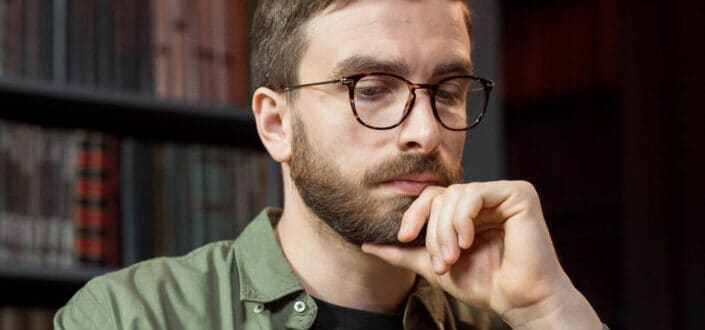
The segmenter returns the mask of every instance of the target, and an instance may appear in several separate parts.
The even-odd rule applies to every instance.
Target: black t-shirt
[[[386,330],[403,330],[403,314],[386,314],[353,309],[336,305],[314,298],[318,308],[317,317],[311,329],[320,330],[318,329],[353,330],[381,329]]]

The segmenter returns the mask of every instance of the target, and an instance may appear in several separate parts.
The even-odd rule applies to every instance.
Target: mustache
[[[414,153],[406,153],[394,158],[386,160],[370,169],[365,172],[363,180],[366,184],[371,185],[388,181],[400,176],[407,175],[430,173],[439,175],[441,179],[440,185],[447,186],[460,180],[460,170],[453,171],[443,164],[438,155],[434,153],[429,155]]]

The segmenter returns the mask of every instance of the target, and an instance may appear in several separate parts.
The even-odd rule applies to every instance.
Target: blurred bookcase
[[[245,0],[0,0],[0,293],[0,327],[23,328],[53,312],[91,277],[155,256],[179,255],[212,240],[232,239],[263,206],[281,204],[280,170],[267,156],[257,136],[253,118],[248,105],[248,29],[253,3]]]

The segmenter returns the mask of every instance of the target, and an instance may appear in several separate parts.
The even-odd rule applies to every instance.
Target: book
[[[135,6],[135,30],[136,36],[135,40],[136,56],[136,64],[137,68],[136,81],[137,85],[135,91],[136,92],[143,95],[154,95],[154,80],[152,56],[153,49],[152,46],[152,12],[152,1],[136,1]]]
[[[24,20],[24,2],[16,0],[4,0],[4,15],[3,19],[5,34],[2,60],[3,58],[3,75],[10,77],[21,77],[23,73],[24,63],[23,58],[25,21]]]
[[[249,42],[247,25],[249,26],[247,1],[226,1],[226,30],[227,53],[225,57],[227,72],[228,104],[237,105],[246,105],[249,95],[249,87],[248,83],[249,69]]]
[[[67,24],[67,0],[54,0],[51,2],[52,8],[52,23],[51,30],[52,36],[51,53],[52,81],[58,85],[64,85],[67,80],[67,49],[68,45]]]

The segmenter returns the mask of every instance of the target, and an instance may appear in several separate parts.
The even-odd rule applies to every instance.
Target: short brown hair
[[[307,44],[302,29],[303,24],[318,13],[332,5],[343,6],[354,0],[260,0],[254,14],[251,32],[251,80],[253,89],[262,86],[274,89],[298,83],[298,66]],[[461,3],[463,8],[469,36],[472,29],[470,10],[463,0],[453,0]]]

